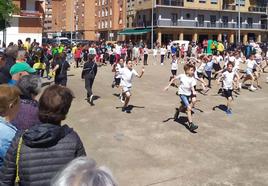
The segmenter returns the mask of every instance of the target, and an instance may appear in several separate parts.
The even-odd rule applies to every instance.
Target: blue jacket
[[[3,162],[3,160],[10,145],[15,135],[17,130],[15,126],[14,126],[10,123],[6,121],[3,117],[0,117],[0,167],[2,166]]]

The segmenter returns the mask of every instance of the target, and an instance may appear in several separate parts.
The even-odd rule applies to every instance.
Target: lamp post
[[[71,2],[71,11],[70,22],[70,26],[71,40],[71,44],[72,46],[73,34],[73,30],[72,32],[73,28],[73,24],[74,12],[74,2]]]
[[[153,30],[154,24],[153,26],[154,22],[154,17],[153,19],[154,11],[154,0],[152,0],[152,13],[151,17],[152,15],[151,22],[151,49],[153,49],[153,40],[154,42],[153,34]]]
[[[240,40],[241,36],[240,38],[241,33],[241,29],[240,25],[241,27],[240,22],[241,22],[240,17],[240,1],[242,0],[237,0],[238,2],[238,42],[240,46],[241,38]]]

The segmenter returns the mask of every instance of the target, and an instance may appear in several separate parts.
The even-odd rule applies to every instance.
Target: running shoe
[[[227,109],[226,112],[227,115],[232,115],[232,113],[231,109]]]
[[[249,90],[254,91],[257,89],[253,86],[252,85],[249,89]]]
[[[191,131],[195,131],[198,127],[199,126],[192,123],[190,123],[189,126],[189,130]]]

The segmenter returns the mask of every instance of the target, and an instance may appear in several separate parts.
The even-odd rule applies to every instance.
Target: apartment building
[[[265,22],[265,17],[267,13],[267,0],[240,0],[240,6],[238,6],[239,0],[153,0],[136,0],[134,7],[135,11],[133,27],[141,29],[151,28],[152,8],[153,7],[154,40],[162,43],[166,43],[170,40],[180,40],[201,41],[204,39],[226,40],[232,44],[238,40],[238,12],[240,8],[241,41],[245,43],[250,40],[254,40],[260,42],[266,38],[262,37],[267,33],[267,19]],[[150,41],[150,32],[139,37],[148,41]],[[129,36],[129,38],[135,39],[138,36]],[[130,27],[130,21],[126,24]]]
[[[46,33],[51,33],[52,31],[52,7],[51,0],[45,0],[45,9],[43,25],[43,32]]]
[[[71,32],[74,39],[80,39],[95,40],[96,36],[95,29],[95,0],[52,0],[52,33],[58,33],[63,36],[71,38]]]
[[[18,39],[20,39],[24,42],[27,37],[29,37],[33,39],[31,40],[36,39],[36,41],[41,43],[42,41],[43,22],[44,12],[44,1],[42,0],[13,0],[13,3],[16,4],[19,9],[19,12],[13,15],[12,18],[9,23],[11,26],[7,28],[5,32],[1,31],[0,34],[1,41],[4,35],[4,38],[6,44],[7,44],[11,42],[17,43]]]
[[[122,40],[123,38],[124,37],[118,35],[118,32],[125,28],[125,23],[126,13],[125,8],[126,10],[126,4],[124,0],[96,0],[95,3],[95,27],[96,31],[97,39],[102,39],[111,41]]]

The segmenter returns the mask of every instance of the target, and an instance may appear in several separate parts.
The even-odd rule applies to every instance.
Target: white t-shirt
[[[171,46],[169,44],[167,47],[167,51],[170,52],[171,50]]]
[[[122,55],[121,54],[122,47],[120,45],[116,45],[116,49],[115,47],[116,51],[116,54]]]
[[[148,54],[149,53],[148,48],[144,48],[144,54]]]
[[[180,82],[179,90],[179,94],[189,96],[192,94],[192,89],[196,84],[196,79],[194,77],[190,77],[185,74],[181,74],[177,76],[176,79],[178,79]]]
[[[251,69],[255,69],[254,68],[257,64],[258,63],[254,60],[247,59],[246,64],[247,62],[247,68]]]
[[[235,63],[234,68],[237,69],[235,70],[240,69],[240,63],[244,61],[239,57],[240,58],[235,58]]]
[[[176,60],[172,60],[171,66],[171,70],[177,70],[178,68],[178,61]]]
[[[134,69],[130,70],[126,67],[125,68],[121,68],[119,71],[121,76],[121,82],[120,84],[121,86],[130,88],[132,85],[132,80],[134,76],[138,76],[138,74]]]
[[[204,71],[204,69],[206,65],[206,63],[202,62],[200,66],[198,67],[197,72],[199,73],[203,73]]]
[[[235,57],[234,56],[230,56],[228,60],[231,62],[234,62],[235,61]]]
[[[220,65],[223,61],[223,57],[220,55],[216,57],[216,60]]]
[[[158,52],[158,51],[155,47],[153,50],[153,55],[156,56]]]
[[[121,78],[120,69],[123,69],[124,67],[124,65],[121,66],[119,63],[117,63],[115,69],[116,73],[115,71],[115,78]]]
[[[160,53],[161,55],[165,55],[166,53],[166,49],[164,48],[160,48]]]
[[[230,72],[228,71],[226,71],[222,74],[223,78],[223,88],[227,90],[228,89],[233,89],[233,82],[235,74],[235,73],[234,71]]]

